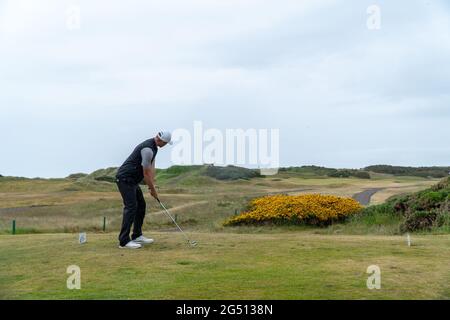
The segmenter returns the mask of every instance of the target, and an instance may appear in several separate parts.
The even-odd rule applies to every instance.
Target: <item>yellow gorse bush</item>
[[[255,224],[267,222],[287,222],[325,225],[333,221],[340,220],[358,212],[362,207],[355,199],[340,197],[331,195],[311,194],[305,194],[296,196],[284,195],[279,195],[267,196],[253,199],[250,203],[249,210],[227,220],[224,224],[224,226],[246,224]]]

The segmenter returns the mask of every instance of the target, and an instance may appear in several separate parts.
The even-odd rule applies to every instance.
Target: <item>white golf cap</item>
[[[171,145],[172,145],[171,138],[171,133],[167,131],[161,131],[158,133],[158,137],[163,141]]]

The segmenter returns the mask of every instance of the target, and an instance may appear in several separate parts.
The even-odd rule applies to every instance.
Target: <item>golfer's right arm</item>
[[[155,186],[154,178],[155,176],[155,163],[151,161],[153,157],[153,151],[149,148],[145,148],[141,151],[144,180],[145,182],[149,188],[151,194],[154,198],[158,198],[158,195]]]

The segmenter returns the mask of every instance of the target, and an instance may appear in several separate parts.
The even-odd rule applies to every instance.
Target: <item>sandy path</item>
[[[166,208],[168,209],[170,213],[178,211],[194,206],[208,203],[208,201],[204,200],[205,201],[200,201],[184,204],[183,205],[170,208]],[[148,213],[151,215],[165,214],[164,213],[163,209],[159,211]]]

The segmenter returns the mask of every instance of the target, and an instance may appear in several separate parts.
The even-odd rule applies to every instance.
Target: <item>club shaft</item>
[[[184,236],[186,239],[186,240],[190,242],[190,240],[186,234],[181,228],[176,221],[172,216],[168,210],[167,209],[162,202],[159,202],[162,207],[167,215],[169,216],[174,223]]]

